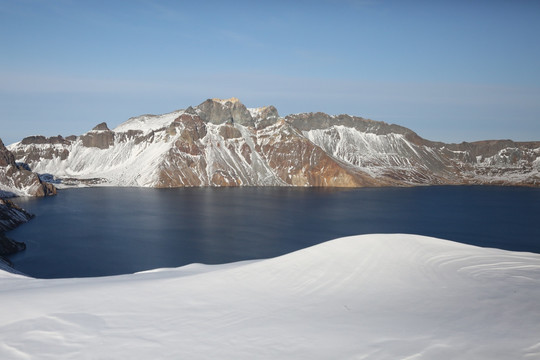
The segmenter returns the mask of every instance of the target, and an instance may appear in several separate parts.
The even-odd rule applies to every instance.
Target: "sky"
[[[133,116],[144,114],[161,114],[199,104],[209,98],[237,97],[248,107],[275,105],[281,116],[294,113],[322,111],[331,114],[345,113],[408,127],[429,140],[451,142],[502,139],[521,141],[540,140],[540,1],[511,0],[443,1],[341,0],[335,1],[195,1],[135,0],[126,1],[30,0],[0,0],[0,137],[7,145],[30,135],[81,135],[103,121],[113,128]]]

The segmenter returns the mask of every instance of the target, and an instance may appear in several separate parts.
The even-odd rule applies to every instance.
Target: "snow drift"
[[[266,359],[399,359],[512,359],[540,357],[540,255],[481,248],[421,236],[397,235],[367,235],[342,238],[276,258],[214,266],[195,264],[175,269],[163,269],[130,275],[99,278],[42,280],[0,271],[0,300],[2,304],[0,319],[0,359],[120,358]]]

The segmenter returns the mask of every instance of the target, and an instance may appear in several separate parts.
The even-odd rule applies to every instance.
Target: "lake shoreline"
[[[540,238],[539,230],[535,223],[540,214],[540,190],[532,188],[487,186],[428,186],[418,187],[344,189],[340,188],[247,188],[189,188],[167,189],[94,187],[61,190],[58,196],[38,199],[18,198],[16,202],[37,216],[31,223],[10,232],[10,237],[27,243],[27,250],[9,257],[16,269],[35,277],[86,277],[125,274],[165,267],[177,267],[193,263],[219,264],[278,256],[343,236],[379,233],[404,233],[430,236],[485,247],[540,253],[540,245],[533,240]]]

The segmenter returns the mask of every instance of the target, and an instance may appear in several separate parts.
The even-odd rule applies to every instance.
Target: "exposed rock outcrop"
[[[215,99],[209,99],[197,106],[198,114],[202,119],[203,121],[218,125],[225,123],[233,123],[245,126],[253,126],[254,124],[253,118],[247,108],[236,98],[225,99],[227,100]]]
[[[23,209],[16,205],[11,201],[7,199],[0,199],[0,233],[3,233],[7,231],[11,230],[24,223],[30,220],[33,216]]]
[[[63,179],[64,185],[83,184],[107,184],[119,186],[176,187],[185,186],[334,186],[347,187],[370,186],[399,186],[445,184],[490,184],[540,186],[540,142],[519,143],[508,140],[498,140],[456,144],[445,144],[424,139],[413,131],[401,126],[348,115],[334,116],[322,113],[311,113],[291,115],[282,118],[275,107],[246,108],[237,98],[225,99],[209,99],[196,106],[162,115],[145,115],[132,118],[111,131],[104,122],[80,137],[28,138],[9,147],[17,161],[28,164],[34,171]]]
[[[33,216],[7,199],[0,199],[0,256],[10,255],[23,250],[27,247],[25,244],[11,239],[6,236],[4,232],[11,230],[20,225],[30,220]]]
[[[51,183],[42,182],[37,174],[32,172],[24,165],[18,165],[15,161],[15,157],[5,146],[0,138],[0,197],[27,196],[44,196],[56,194],[56,189]],[[33,159],[40,162],[42,158],[39,153],[34,153],[27,159]],[[41,141],[40,136],[38,140]]]
[[[261,129],[274,124],[280,119],[277,109],[273,106],[266,106],[264,107],[255,108],[251,109],[248,109],[250,112],[254,121],[256,129]]]
[[[96,126],[89,132],[79,137],[84,147],[93,147],[101,149],[107,149],[114,145],[115,133],[109,129],[106,123],[101,123]]]
[[[37,175],[29,170],[26,165],[19,165],[15,162],[15,158],[11,152],[6,148],[0,139],[0,260],[8,264],[10,263],[3,256],[10,255],[23,250],[26,248],[26,244],[10,239],[4,233],[30,220],[33,216],[6,198],[20,195],[35,196],[43,196],[56,194],[56,189],[52,184],[41,181]],[[64,143],[61,137],[48,139],[37,136],[27,140],[26,143],[35,143],[51,145]],[[39,159],[39,155],[33,157]]]
[[[6,167],[10,165],[15,165],[15,159],[13,155],[4,145],[1,139],[0,140],[0,167]]]

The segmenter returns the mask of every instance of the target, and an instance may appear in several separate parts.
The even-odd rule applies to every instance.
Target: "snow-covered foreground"
[[[277,258],[215,266],[193,265],[175,269],[164,269],[130,275],[100,278],[49,280],[33,279],[0,271],[0,359],[151,359],[165,358],[178,359],[525,359],[540,358],[540,255],[481,248],[421,236],[396,234],[392,235],[366,235],[338,239]]]

